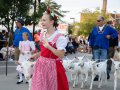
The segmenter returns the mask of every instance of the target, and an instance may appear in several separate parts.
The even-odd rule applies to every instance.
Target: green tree
[[[41,0],[38,0],[38,4],[37,9],[35,13],[35,14],[32,15],[32,18],[35,23],[36,21],[36,25],[38,23],[43,14],[43,12],[44,12],[48,9],[49,9],[58,16],[58,15],[62,17],[63,17],[63,14],[62,13],[64,12],[60,11],[61,5],[58,5],[55,1],[51,0],[50,1],[48,0],[44,2],[41,2]]]
[[[28,15],[29,7],[30,9],[31,0],[0,0],[0,19],[1,23],[0,24],[1,24],[7,27],[9,31],[11,29],[13,32],[13,24],[16,18],[19,17],[26,17]]]
[[[73,32],[74,31],[73,33],[76,33],[78,35],[85,35],[85,36],[89,35],[89,34],[94,26],[96,25],[96,21],[98,16],[102,15],[102,14],[99,8],[95,8],[97,9],[93,12],[88,9],[84,9],[81,14],[81,22],[76,25],[79,26],[79,30],[78,28],[76,32],[75,26],[76,26],[75,24],[73,30],[74,28]],[[105,18],[105,22],[107,22],[109,18],[109,14],[106,14]]]
[[[117,30],[120,30],[120,24],[116,24],[115,27]]]
[[[43,11],[44,13],[47,9],[46,3],[44,2],[40,2],[40,3],[37,8],[37,12],[36,10],[35,15],[33,12],[32,19],[34,23],[35,21],[35,24],[39,24],[38,23],[43,14]]]
[[[8,28],[9,30],[9,12],[12,5],[12,0],[0,0],[0,24],[1,24]]]
[[[69,24],[68,29],[68,34],[72,34],[74,32],[72,30],[73,26]]]

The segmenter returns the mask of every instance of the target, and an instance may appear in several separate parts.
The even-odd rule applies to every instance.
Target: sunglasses
[[[97,22],[103,21],[101,20],[97,20]]]

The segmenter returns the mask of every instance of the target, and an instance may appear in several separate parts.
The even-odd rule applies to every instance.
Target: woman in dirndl
[[[63,58],[65,53],[65,48],[67,45],[67,40],[64,35],[60,34],[60,33],[56,28],[58,24],[57,23],[57,16],[55,16],[52,12],[47,10],[43,15],[41,21],[41,22],[43,29],[47,29],[47,31],[46,32],[42,32],[40,36],[40,45],[41,49],[40,53],[33,56],[34,57],[40,56],[39,57],[34,67],[34,72],[32,77],[31,88],[30,90],[69,90],[68,81],[65,72],[65,70],[61,62],[62,59],[60,58]]]

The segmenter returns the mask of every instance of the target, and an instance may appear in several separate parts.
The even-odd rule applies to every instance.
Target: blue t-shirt
[[[31,42],[33,40],[32,37],[31,33],[30,32],[27,28],[23,27],[19,30],[17,27],[14,33],[13,40],[13,44],[15,47],[19,47],[19,41],[23,41],[22,33],[23,34],[25,32],[29,33],[28,34],[28,38]]]

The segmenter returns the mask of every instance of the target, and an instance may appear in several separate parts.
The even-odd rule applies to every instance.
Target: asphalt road
[[[23,84],[19,85],[16,84],[17,80],[16,76],[17,74],[16,69],[15,71],[16,67],[16,66],[14,62],[8,62],[8,74],[6,77],[5,73],[5,69],[6,71],[5,64],[6,66],[5,62],[0,62],[0,90],[28,90],[28,84],[27,84],[24,82]],[[103,81],[103,85],[101,89],[98,89],[98,83],[96,80],[93,85],[93,90],[113,90],[114,88],[114,78],[113,74],[114,72],[114,68],[112,68],[111,77],[109,81],[108,79],[107,86],[106,84],[105,86]],[[82,54],[78,53],[76,54],[68,55],[67,57],[72,59],[74,56],[81,56],[85,55],[89,58],[91,58],[91,55],[87,54]],[[81,83],[80,84],[80,79],[79,82],[78,86],[77,86],[74,88],[72,88],[72,82],[69,83],[70,90],[81,90],[80,87]],[[84,89],[81,89],[84,90],[89,90],[90,82],[91,78],[89,77],[88,81],[85,85]],[[118,86],[117,90],[120,90],[120,80],[118,80]]]

